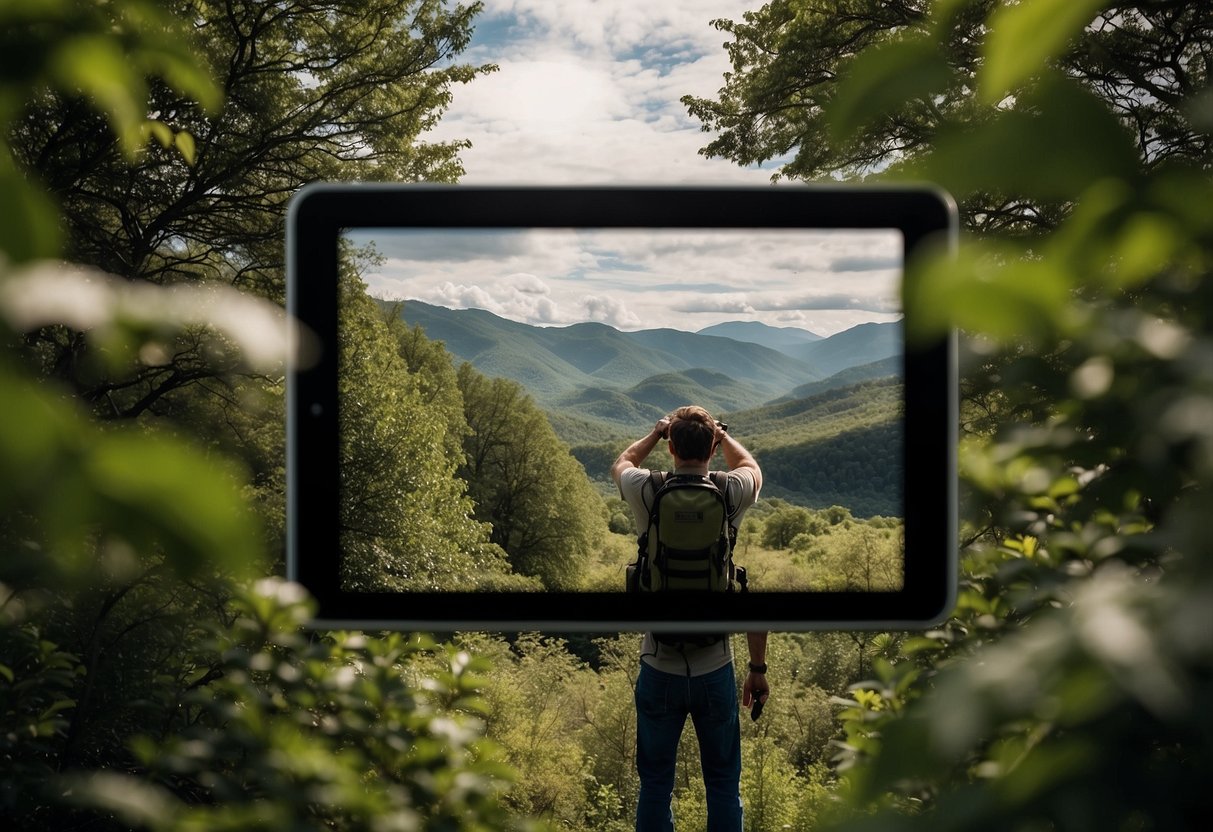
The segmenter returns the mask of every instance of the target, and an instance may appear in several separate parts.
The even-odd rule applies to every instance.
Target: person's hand
[[[764,673],[757,673],[750,670],[743,685],[742,706],[747,707],[754,706],[751,717],[756,720],[769,695],[769,686]]]
[[[668,439],[671,420],[667,417],[663,417],[656,422],[653,431],[661,438]]]

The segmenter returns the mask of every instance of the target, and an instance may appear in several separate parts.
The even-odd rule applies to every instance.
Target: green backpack
[[[735,566],[732,559],[737,530],[729,521],[733,513],[727,500],[727,473],[714,471],[707,476],[653,472],[649,475],[654,498],[649,510],[648,526],[639,538],[637,562],[628,566],[627,589],[634,592],[746,591],[745,568]]]

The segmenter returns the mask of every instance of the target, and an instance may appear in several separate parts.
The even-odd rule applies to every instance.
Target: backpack
[[[746,570],[733,564],[732,556],[737,530],[730,522],[733,512],[727,497],[727,474],[718,471],[703,475],[651,472],[649,481],[653,492],[647,527],[639,538],[637,561],[627,567],[627,588],[629,592],[717,592],[746,591]],[[722,640],[724,635],[654,633],[657,642],[677,647],[709,645]]]

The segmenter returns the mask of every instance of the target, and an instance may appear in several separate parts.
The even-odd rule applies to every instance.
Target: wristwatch
[[[755,665],[753,662],[749,662],[749,668],[750,672],[761,674],[765,674],[767,670],[767,665],[764,663]]]

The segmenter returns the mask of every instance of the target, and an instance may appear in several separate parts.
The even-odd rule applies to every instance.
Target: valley
[[[610,464],[621,449],[676,406],[697,402],[731,425],[731,430],[751,449],[766,473],[764,495],[811,507],[844,506],[858,516],[899,516],[902,484],[900,323],[866,323],[825,338],[803,329],[777,328],[754,322],[728,322],[693,333],[670,329],[623,331],[592,321],[564,327],[542,327],[511,321],[478,309],[454,310],[413,301],[378,301],[381,308],[443,343],[457,365],[466,361],[483,374],[518,382],[546,413],[555,432],[569,446],[592,480],[606,484]]]

